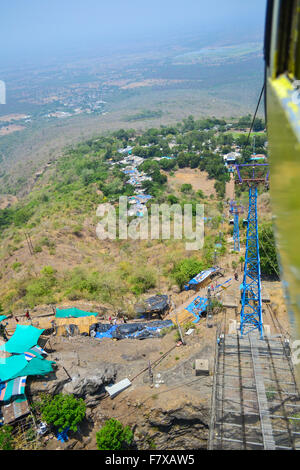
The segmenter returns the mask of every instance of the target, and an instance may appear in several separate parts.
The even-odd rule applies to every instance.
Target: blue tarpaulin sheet
[[[101,332],[96,332],[96,333],[95,337],[100,338],[104,338],[104,337],[108,338],[112,338],[113,336],[113,332],[116,330],[117,326],[118,325],[111,326],[110,324],[110,328],[105,331]],[[102,326],[106,326],[108,325],[104,325]]]
[[[170,320],[166,320],[164,321],[156,321],[144,323],[134,323],[114,325],[107,324],[103,324],[99,323],[91,326],[90,331],[90,335],[100,339],[103,338],[114,338],[118,339],[131,338],[141,339],[155,337],[159,337],[161,329],[170,327],[174,323]]]
[[[58,431],[56,436],[58,441],[64,442],[68,441],[68,432],[70,428],[68,427],[62,430],[63,431]]]
[[[232,279],[233,278],[229,278],[228,280],[223,283],[216,286],[215,289],[215,290],[219,288],[219,287],[223,287],[221,288],[225,289],[225,284],[229,283]]]
[[[195,316],[195,320],[193,320],[193,323],[197,323],[199,321],[202,314],[206,309],[208,304],[208,300],[209,299],[198,296],[193,301],[186,309],[187,310]]]

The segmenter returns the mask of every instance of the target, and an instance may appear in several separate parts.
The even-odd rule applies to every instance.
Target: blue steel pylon
[[[245,260],[242,296],[242,303],[240,325],[241,335],[246,334],[253,330],[258,329],[262,338],[263,336],[262,305],[261,296],[261,276],[259,250],[258,228],[257,215],[257,186],[250,185],[249,190],[249,206],[247,230],[247,236]]]
[[[234,251],[240,251],[240,247],[239,228],[239,214],[238,210],[234,210],[234,226],[233,233],[234,247]]]
[[[230,207],[229,212],[233,214],[234,216],[233,240],[234,242],[234,251],[240,251],[240,247],[239,226],[239,214],[244,212],[244,210],[243,206],[237,204],[235,201],[231,200],[230,203]]]

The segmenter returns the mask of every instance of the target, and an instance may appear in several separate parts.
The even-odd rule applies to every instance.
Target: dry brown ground
[[[122,89],[131,89],[141,87],[149,87],[158,85],[161,86],[165,85],[165,86],[176,83],[181,83],[185,81],[186,80],[180,80],[172,79],[174,80],[162,79],[147,79],[142,81],[136,82],[134,82],[121,86]]]
[[[0,136],[2,136],[10,134],[14,132],[19,131],[25,129],[25,127],[23,126],[13,124],[6,127],[1,128],[0,131]]]
[[[18,201],[17,197],[10,195],[0,195],[0,209],[2,210],[7,208],[17,203]]]
[[[234,200],[235,196],[235,183],[233,174],[231,172],[230,176],[230,180],[227,184],[226,182],[226,199],[233,200]]]
[[[9,122],[13,120],[19,120],[27,117],[27,115],[23,114],[12,114],[8,115],[0,116],[0,122]]]
[[[180,192],[180,187],[184,184],[191,184],[194,191],[201,190],[206,196],[210,196],[212,193],[215,198],[216,194],[214,187],[215,180],[208,178],[207,172],[196,169],[185,168],[179,170],[174,173],[174,176],[168,176],[168,183],[171,189],[176,193]]]

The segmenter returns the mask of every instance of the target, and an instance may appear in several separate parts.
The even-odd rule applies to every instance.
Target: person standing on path
[[[25,314],[25,315],[28,320],[32,320],[31,319],[28,309]]]
[[[2,323],[0,323],[0,337],[1,335],[6,342],[8,339],[6,331],[6,328],[5,328],[8,324],[7,322],[5,325]]]

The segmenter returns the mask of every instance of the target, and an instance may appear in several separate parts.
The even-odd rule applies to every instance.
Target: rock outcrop
[[[161,450],[200,449],[206,449],[208,436],[209,422],[209,410],[206,406],[188,404],[178,408],[169,410],[159,409],[153,409],[146,413],[146,419],[145,424],[137,427],[134,434],[136,444],[138,449],[147,449],[156,448]]]
[[[85,368],[79,367],[69,367],[68,370],[63,367],[57,367],[55,371],[47,376],[39,380],[35,378],[30,385],[30,392],[33,397],[42,392],[46,392],[51,394],[64,393],[74,394],[77,398],[84,398],[87,405],[90,406],[97,404],[102,395],[105,393],[105,385],[115,381],[117,371],[117,367],[113,364],[101,364],[96,366],[92,361],[90,366]]]

